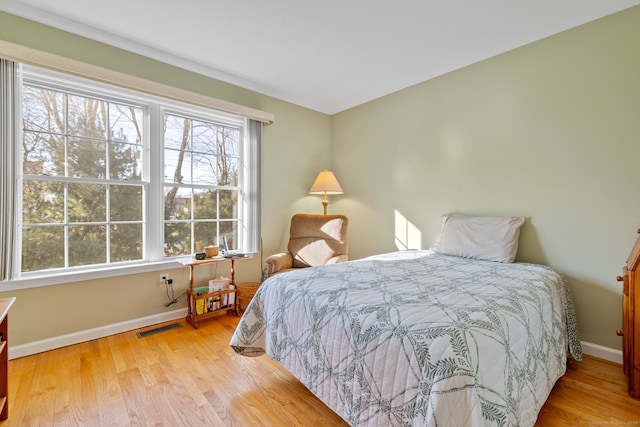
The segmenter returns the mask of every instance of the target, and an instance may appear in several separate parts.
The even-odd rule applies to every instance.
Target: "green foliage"
[[[65,246],[64,239],[64,227],[60,226],[34,227],[27,226],[22,228],[22,271],[32,271],[57,268],[64,268],[64,250]]]

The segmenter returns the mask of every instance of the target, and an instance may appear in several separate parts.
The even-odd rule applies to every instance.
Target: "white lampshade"
[[[342,194],[344,193],[333,172],[332,172],[327,169],[325,169],[319,173],[308,194],[326,194],[330,195],[337,194]]]
[[[327,169],[325,169],[319,173],[308,194],[323,194],[324,196],[322,202],[325,216],[327,213],[327,209],[329,202],[327,195],[342,194],[344,193],[334,174]]]

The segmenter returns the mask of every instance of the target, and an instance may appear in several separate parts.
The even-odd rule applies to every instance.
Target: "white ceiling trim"
[[[193,92],[181,89],[89,64],[8,42],[0,39],[0,57],[11,60],[41,67],[125,88],[190,104],[214,109],[218,111],[229,113],[256,120],[269,125],[274,122],[274,114]]]

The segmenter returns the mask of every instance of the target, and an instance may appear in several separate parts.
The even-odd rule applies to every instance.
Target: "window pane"
[[[30,86],[23,86],[23,103],[22,107],[24,128],[27,130],[61,134],[65,133],[66,99],[64,94],[56,91]]]
[[[193,161],[193,177],[192,182],[196,184],[218,184],[219,180],[217,175],[217,171],[219,168],[219,159],[217,156],[200,154],[194,154]]]
[[[110,136],[110,140],[115,141],[141,145],[142,143],[142,137],[143,121],[144,117],[142,108],[131,106],[109,103]]]
[[[69,228],[69,267],[106,263],[106,230],[104,225],[71,225]]]
[[[27,174],[51,176],[65,176],[65,138],[58,135],[53,135],[30,132],[24,132],[23,137],[23,173]]]
[[[115,180],[138,181],[142,180],[143,165],[142,156],[142,147],[138,145],[122,143],[111,143],[108,148],[109,150],[109,178]]]
[[[220,219],[237,219],[238,217],[237,205],[238,201],[238,191],[234,190],[220,190],[220,200],[219,204],[220,208]]]
[[[174,256],[187,255],[191,253],[191,224],[189,223],[167,222],[169,223],[165,223],[165,231],[164,252],[165,256],[169,257]]]
[[[239,159],[231,157],[221,157],[219,165],[219,171],[218,184],[223,185],[237,186],[239,181],[238,182]]]
[[[172,150],[165,150],[164,155],[164,178],[165,182],[184,183],[191,183],[191,152],[183,152]]]
[[[24,180],[23,185],[22,215],[24,224],[53,223],[62,223],[64,220],[64,184],[59,182],[55,182],[28,180]]]
[[[167,114],[165,117],[165,124],[164,145],[165,149],[184,150],[190,150],[191,128],[191,120],[178,116]]]
[[[75,138],[69,138],[67,159],[68,167],[68,176],[77,177],[83,177],[103,179],[106,178],[106,141]]]
[[[138,107],[109,103],[110,132],[109,157],[110,179],[133,180],[138,181],[142,179],[142,148],[144,121],[144,117],[143,110]]]
[[[204,246],[211,245],[218,245],[217,236],[217,231],[216,222],[197,222],[194,226],[194,245],[196,251],[203,251]]]
[[[64,258],[64,226],[33,227],[27,226],[22,228],[22,238],[21,269],[23,272],[61,268],[65,267]]]
[[[72,223],[75,222],[102,222],[106,221],[106,185],[98,184],[68,183],[68,221]]]
[[[191,193],[191,189],[187,188],[173,187],[165,187],[164,195],[164,200],[165,220],[182,220],[191,219],[191,202],[192,198]]]
[[[218,165],[218,183],[221,185],[238,185],[239,157],[239,129],[230,127],[222,126],[218,129],[217,138],[217,142],[219,149],[220,157]]]
[[[142,259],[143,237],[143,229],[142,224],[112,224],[110,229],[111,233],[110,244],[110,261],[114,262],[136,260]]]
[[[220,143],[222,144],[222,151],[221,155],[238,158],[239,157],[240,137],[240,128],[224,126],[220,128],[220,134],[218,138]]]
[[[212,154],[214,155],[218,153],[216,142],[216,131],[221,126],[210,123],[194,120],[193,123],[193,134],[192,151],[205,154]]]
[[[106,140],[107,136],[106,132],[107,128],[106,124],[107,104],[106,102],[91,98],[73,95],[68,95],[68,135],[88,137]]]
[[[217,190],[210,190],[196,189],[194,192],[194,219],[217,219]]]
[[[242,249],[238,247],[237,221],[225,221],[220,223],[220,236],[221,242],[223,236],[227,238],[227,243],[230,250],[237,250]]]
[[[142,221],[143,217],[143,190],[141,186],[110,185],[110,221]]]

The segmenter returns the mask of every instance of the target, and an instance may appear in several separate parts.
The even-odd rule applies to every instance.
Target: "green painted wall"
[[[333,206],[350,215],[350,250],[353,258],[396,249],[396,241],[405,241],[407,226],[423,248],[429,248],[440,227],[439,216],[451,212],[487,215],[524,215],[529,217],[522,231],[518,260],[552,265],[566,275],[573,292],[582,340],[620,350],[622,341],[614,332],[621,327],[621,285],[615,280],[633,245],[640,222],[639,172],[640,148],[640,7],[636,7],[386,96],[332,117],[332,165],[346,193]]]
[[[330,120],[329,116],[156,61],[4,13],[0,11],[0,39],[144,78],[243,105],[274,113],[276,122],[264,129],[263,168],[263,247],[266,255],[280,250],[283,239],[288,232],[288,220],[294,212],[321,212],[322,206],[316,196],[309,196],[307,192],[319,171],[330,166]],[[0,297],[16,296],[17,300],[11,312],[10,331],[12,345],[28,343],[186,307],[184,297],[180,304],[164,308],[167,298],[158,285],[158,272],[98,280],[87,281],[14,291],[0,292]],[[237,278],[241,281],[256,281],[260,279],[262,264],[259,258],[239,262],[236,269]],[[176,295],[187,288],[188,268],[170,270],[164,269],[176,282]],[[228,268],[201,267],[197,272],[197,280],[204,284],[209,277],[229,274]]]

